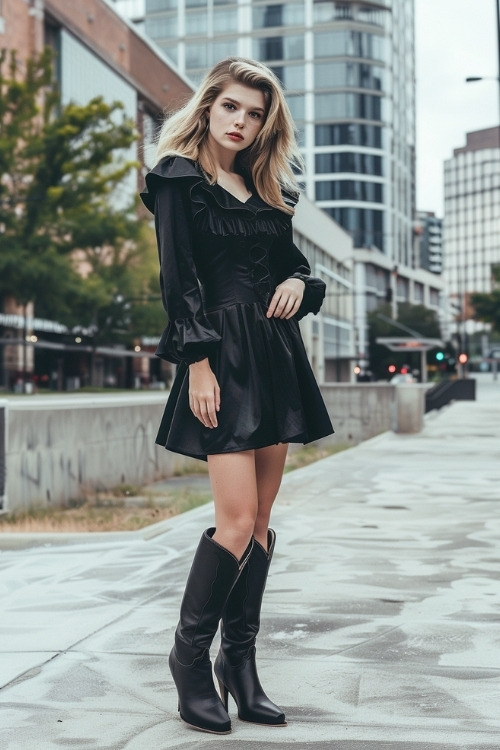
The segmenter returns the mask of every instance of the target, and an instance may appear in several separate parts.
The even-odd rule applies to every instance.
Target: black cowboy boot
[[[239,718],[246,721],[270,726],[286,726],[286,720],[283,711],[267,697],[259,681],[255,660],[255,641],[259,630],[261,605],[269,568],[275,546],[275,532],[269,529],[268,535],[269,549],[268,553],[255,539],[254,544],[246,565],[228,597],[222,616],[220,649],[214,665],[214,670],[219,683],[222,699],[227,710],[229,692],[237,704]]]
[[[188,724],[202,731],[224,734],[231,731],[231,722],[215,688],[209,654],[209,649],[217,629],[226,600],[231,590],[246,562],[252,548],[253,539],[240,562],[232,553],[212,540],[215,529],[211,528],[204,532],[194,557],[181,606],[180,617],[175,636],[175,644],[170,654],[169,665],[178,693],[178,708],[182,719]]]

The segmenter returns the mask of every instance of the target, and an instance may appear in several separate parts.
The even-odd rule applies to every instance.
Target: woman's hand
[[[190,408],[193,413],[202,423],[205,427],[214,428],[218,426],[216,412],[220,411],[220,389],[216,378],[210,367],[208,358],[201,361],[193,363],[189,365],[189,402]]]
[[[305,282],[300,279],[294,278],[289,278],[277,286],[265,317],[276,317],[284,319],[288,319],[294,316],[299,308],[303,298],[305,286]]]

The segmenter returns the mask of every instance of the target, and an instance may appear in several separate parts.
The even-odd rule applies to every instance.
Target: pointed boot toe
[[[183,665],[177,659],[174,646],[170,654],[169,663],[170,670],[178,691],[178,707],[181,719],[190,726],[201,731],[219,734],[228,734],[231,730],[231,720],[220,699],[216,692],[212,675],[211,663],[207,652],[190,665]]]

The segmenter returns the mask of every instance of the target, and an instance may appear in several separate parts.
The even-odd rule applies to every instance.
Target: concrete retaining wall
[[[166,398],[165,393],[124,396],[74,397],[38,397],[8,400],[7,424],[6,481],[6,505],[9,510],[48,504],[60,504],[71,499],[77,499],[92,491],[116,487],[121,484],[141,485],[171,475],[189,460],[168,452],[153,443]]]
[[[0,465],[5,467],[5,493],[4,508],[11,510],[50,504],[57,505],[101,489],[109,489],[122,484],[143,485],[171,475],[190,464],[197,465],[198,461],[164,451],[153,443],[166,399],[165,393],[124,395],[31,397],[5,399],[5,445]],[[323,386],[323,394],[337,434],[326,440],[355,444],[387,430],[417,432],[422,426],[424,392],[417,386],[393,386],[386,384],[337,384]]]
[[[332,438],[344,443],[356,444],[388,430],[410,433],[419,432],[423,425],[425,389],[417,385],[391,385],[387,383],[364,383],[354,384],[341,383],[321,386],[322,393],[337,434]]]

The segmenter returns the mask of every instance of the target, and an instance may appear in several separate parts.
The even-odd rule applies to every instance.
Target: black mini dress
[[[182,157],[166,157],[146,177],[146,190],[140,194],[146,207],[154,213],[160,261],[160,282],[168,323],[157,349],[157,356],[178,365],[156,441],[170,451],[205,460],[207,455],[248,450],[286,442],[308,443],[333,433],[332,425],[305,351],[296,315],[292,319],[266,318],[266,311],[277,285],[288,277],[307,277],[310,273],[308,262],[293,242],[291,216],[268,205],[254,193],[244,204],[218,184],[211,185],[197,163]],[[205,428],[188,407],[189,364],[207,357],[220,387],[221,401],[217,428]]]

